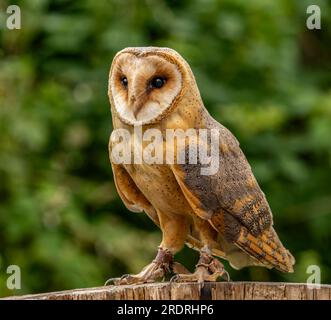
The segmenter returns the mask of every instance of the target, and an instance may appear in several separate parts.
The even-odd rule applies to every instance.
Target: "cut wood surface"
[[[254,282],[220,282],[206,283],[202,286],[196,283],[175,283],[164,282],[150,284],[119,286],[110,286],[63,291],[39,294],[8,297],[3,299],[45,300],[174,300],[181,299],[204,300],[271,300],[331,300],[331,285],[322,285],[319,287],[309,288],[306,284],[294,283],[276,283]]]

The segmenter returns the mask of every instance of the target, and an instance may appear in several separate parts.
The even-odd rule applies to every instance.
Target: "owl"
[[[164,161],[160,164],[143,161],[128,161],[120,162],[114,158],[113,152],[117,142],[111,138],[109,144],[109,153],[116,187],[119,195],[126,207],[133,212],[145,212],[162,231],[162,241],[158,248],[155,259],[139,273],[111,279],[116,285],[144,283],[157,281],[172,273],[172,281],[182,282],[187,281],[216,281],[219,277],[229,281],[229,275],[219,258],[227,260],[233,268],[238,269],[248,266],[263,266],[269,268],[275,268],[283,272],[293,272],[294,258],[282,244],[273,227],[272,213],[267,201],[252,172],[251,168],[236,139],[230,131],[211,117],[203,103],[191,68],[181,55],[169,48],[147,47],[131,47],[118,52],[114,58],[110,69],[108,93],[110,100],[113,125],[114,130],[125,130],[129,135],[121,142],[131,155],[138,144],[144,149],[147,142],[137,139],[137,127],[144,135],[149,129],[157,130],[161,138],[155,145],[155,152],[166,154],[169,144],[166,138],[168,130],[213,130],[218,132],[217,156],[216,160],[218,165],[212,174],[202,174],[202,169],[205,165],[198,156],[196,161],[189,161],[187,155],[183,161]],[[174,255],[186,245],[200,252],[200,256],[194,272],[190,272],[181,264],[174,261]],[[187,136],[180,139],[174,148],[176,153],[188,154]],[[195,143],[206,150],[211,150],[211,138],[203,139],[197,136]]]

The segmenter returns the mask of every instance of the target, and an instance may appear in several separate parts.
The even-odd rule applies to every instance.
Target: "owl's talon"
[[[197,282],[201,284],[205,282],[212,282],[217,281],[220,277],[226,281],[230,281],[230,277],[228,273],[224,268],[223,264],[218,260],[207,253],[201,250],[199,261],[196,266],[196,269],[194,273],[187,274],[178,274],[171,278],[170,282]]]
[[[228,282],[232,280],[231,279],[229,274],[225,269],[221,277],[223,277],[221,278]]]
[[[122,278],[117,277],[115,278],[111,278],[106,281],[104,285],[105,286],[114,285],[116,281],[120,280]]]
[[[116,285],[128,285],[135,284],[150,283],[155,282],[160,279],[164,281],[165,275],[172,270],[173,260],[173,256],[171,252],[167,249],[159,248],[158,254],[154,260],[148,265],[138,274],[134,275],[126,274],[118,278],[112,278],[105,283],[113,282],[115,286]]]
[[[179,276],[179,274],[175,274],[177,275],[172,276],[169,281],[171,283],[169,284],[176,282],[178,280]]]

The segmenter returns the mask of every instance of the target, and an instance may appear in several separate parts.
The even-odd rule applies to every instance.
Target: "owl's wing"
[[[172,170],[185,196],[195,213],[202,218],[208,220],[214,228],[224,235],[226,240],[237,245],[241,249],[261,262],[270,267],[274,266],[283,271],[291,271],[294,259],[282,245],[272,227],[272,213],[264,194],[261,190],[252,172],[251,168],[236,139],[229,130],[217,123],[220,137],[218,163],[218,170],[212,175],[202,175],[201,170],[204,166],[198,159],[197,164],[172,164]],[[205,143],[205,149],[210,149],[210,142],[199,141],[199,146]],[[189,151],[186,145],[185,154],[187,155]]]
[[[128,173],[125,168],[120,165],[112,163],[112,169],[116,188],[120,197],[127,208],[129,210],[133,212],[142,212],[149,203],[140,191]]]
[[[129,174],[123,166],[117,164],[111,163],[112,167],[115,185],[119,195],[128,210],[135,212],[145,212],[152,220],[155,224],[159,226],[159,220],[155,209],[154,208],[141,192],[134,182]]]

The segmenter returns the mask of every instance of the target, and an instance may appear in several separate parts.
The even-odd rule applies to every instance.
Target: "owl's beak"
[[[137,116],[140,111],[142,108],[143,104],[139,103],[140,104],[135,104],[133,108],[133,114],[135,118],[136,120],[137,118]]]
[[[142,109],[143,104],[140,100],[140,102],[136,100],[136,98],[133,94],[130,98],[130,103],[135,119],[137,119],[137,116],[141,109]]]

